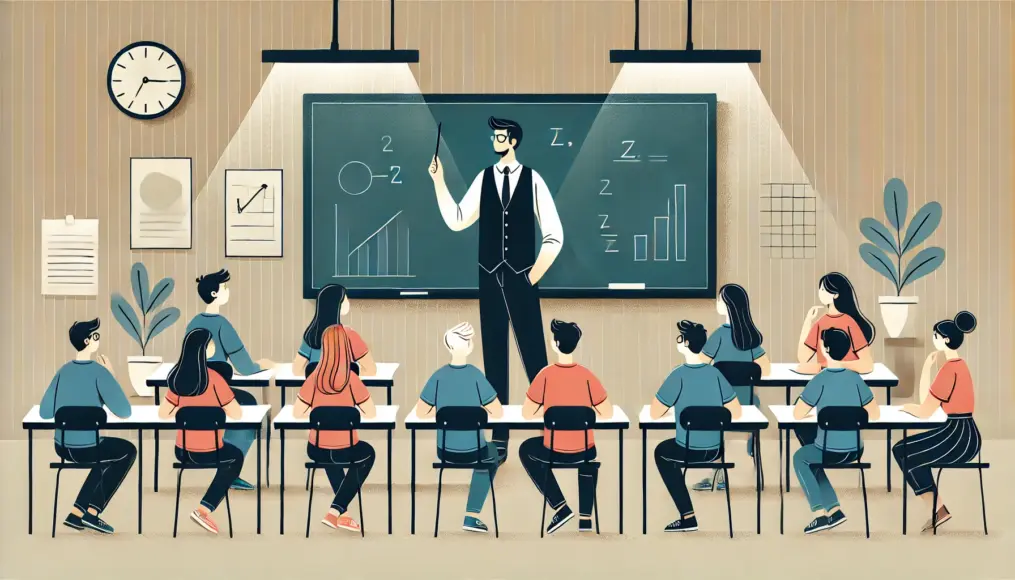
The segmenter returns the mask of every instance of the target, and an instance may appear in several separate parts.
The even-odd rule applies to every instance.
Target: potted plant
[[[158,282],[154,288],[150,288],[148,273],[144,265],[139,262],[134,264],[131,270],[131,284],[134,298],[141,315],[140,321],[134,309],[120,293],[114,293],[111,298],[111,309],[114,317],[127,333],[141,347],[141,356],[128,356],[127,361],[131,385],[139,396],[153,396],[154,390],[146,384],[147,380],[163,361],[162,357],[146,355],[147,349],[152,339],[177,321],[181,313],[175,306],[156,311],[172,294],[175,284],[173,279],[167,277]]]
[[[931,236],[942,220],[942,206],[936,202],[930,202],[919,209],[907,226],[908,190],[901,179],[891,178],[884,188],[884,205],[887,218],[892,230],[876,219],[866,218],[860,221],[860,230],[870,243],[863,243],[859,249],[861,257],[867,265],[890,281],[895,287],[896,295],[879,297],[880,310],[885,327],[890,337],[897,338],[902,334],[909,315],[910,306],[919,303],[916,296],[903,296],[902,292],[905,287],[936,270],[944,262],[945,252],[941,247],[926,247],[904,262],[903,258]]]

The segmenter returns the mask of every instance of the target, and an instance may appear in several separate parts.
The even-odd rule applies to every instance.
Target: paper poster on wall
[[[97,219],[75,219],[72,215],[62,219],[45,219],[41,221],[42,295],[85,296],[95,296],[98,292],[98,269],[99,231]]]
[[[192,160],[188,158],[131,158],[130,173],[131,249],[190,249],[192,245]]]
[[[225,174],[225,257],[262,257],[277,258],[282,257],[283,211],[283,173],[281,169],[226,169]]]

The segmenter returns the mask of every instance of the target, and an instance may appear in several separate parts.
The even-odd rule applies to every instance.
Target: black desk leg
[[[27,434],[28,456],[28,532],[30,536],[33,532],[33,429],[28,429]]]
[[[387,489],[388,511],[388,533],[390,536],[393,532],[392,495],[393,497],[392,475],[392,430],[388,428],[387,433]]]
[[[760,431],[754,431],[754,451],[755,463],[756,483],[757,505],[757,512],[756,516],[757,526],[756,534],[760,535],[761,531],[761,490],[762,488],[760,462]]]
[[[257,534],[261,535],[261,434],[262,434],[260,426],[257,430],[257,476],[256,489],[257,513]]]
[[[154,492],[158,493],[159,467],[159,443],[158,430],[153,430],[154,448],[154,467],[153,465],[154,473]]]
[[[391,404],[392,406],[392,386],[390,383],[386,388],[387,394],[386,399],[387,403],[386,404],[390,406]]]
[[[643,535],[647,534],[647,429],[642,428],[642,490],[643,508],[642,512],[643,520]]]
[[[790,492],[790,464],[789,460],[790,444],[790,438],[791,434],[789,429],[787,429],[785,435],[786,454],[785,475],[785,490]],[[787,386],[786,389],[786,405],[792,405],[791,400],[791,387]]]
[[[138,535],[142,534],[142,515],[143,511],[142,507],[143,495],[143,478],[142,474],[143,470],[143,431],[139,429],[138,432],[138,443],[137,447],[138,451],[137,461],[138,477]]]
[[[783,439],[780,434],[779,441],[779,457],[780,467],[779,471],[780,475],[780,534],[784,534],[784,506],[783,483],[783,472],[782,468],[783,456]]]
[[[280,535],[284,535],[284,495],[285,473],[285,454],[284,429],[279,429],[280,468],[280,482],[279,486],[280,502]]]
[[[892,470],[891,466],[892,452],[891,454],[892,432],[890,429],[886,431],[886,473],[887,491],[890,492],[892,488],[891,483],[891,474]],[[886,404],[891,406],[891,387],[886,387]]]
[[[157,407],[160,403],[159,388],[158,386],[154,386],[154,393],[155,403]]]
[[[622,430],[618,430],[619,438],[619,518],[619,533],[623,535],[624,513],[623,509],[624,501],[624,489],[623,484],[624,462],[623,446],[624,438],[623,439],[624,431]]]
[[[411,435],[411,462],[410,467],[411,471],[410,494],[411,498],[410,523],[410,531],[413,536],[415,533],[415,509],[416,499],[415,495],[416,487],[416,429],[410,429]]]
[[[907,535],[907,498],[908,494],[906,488],[907,458],[906,444],[907,430],[903,428],[902,451],[902,460],[901,465],[903,477],[902,502],[902,534]]]
[[[271,423],[270,414],[265,418],[266,426],[265,436],[266,438],[266,447],[265,456],[266,466],[265,470],[266,488],[270,488],[270,453],[271,431]]]

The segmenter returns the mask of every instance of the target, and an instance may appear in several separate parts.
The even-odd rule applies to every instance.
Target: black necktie
[[[507,166],[503,170],[503,180],[501,192],[502,204],[505,208],[508,205],[510,197],[510,182],[509,180],[510,170]]]

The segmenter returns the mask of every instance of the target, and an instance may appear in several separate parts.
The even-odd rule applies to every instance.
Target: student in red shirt
[[[166,419],[173,417],[182,407],[221,407],[229,418],[238,419],[242,418],[242,410],[233,392],[222,376],[208,368],[208,359],[214,355],[215,347],[211,332],[203,328],[196,328],[187,333],[183,340],[180,358],[168,375],[169,390],[159,409],[159,418]],[[218,527],[211,517],[211,512],[215,511],[224,498],[234,480],[239,476],[244,462],[244,454],[240,449],[224,440],[225,431],[191,431],[187,430],[184,449],[184,431],[177,431],[175,452],[178,460],[199,463],[214,463],[219,459],[223,465],[218,468],[199,506],[191,512],[190,519],[209,532],[218,534]]]
[[[351,371],[352,363],[366,355],[367,346],[357,334],[339,324],[326,328],[321,339],[322,349],[320,362],[300,389],[293,411],[294,418],[309,417],[312,410],[319,407],[342,406],[358,408],[364,419],[376,417],[376,408],[365,386],[357,375]],[[360,523],[346,514],[349,504],[365,481],[375,461],[375,451],[369,443],[359,440],[357,432],[333,432],[310,430],[307,452],[311,460],[319,462],[354,462],[358,477],[338,466],[325,469],[335,495],[331,507],[321,522],[328,527],[360,533]]]
[[[581,329],[577,324],[554,319],[551,323],[552,340],[551,345],[558,358],[558,363],[546,367],[538,373],[528,390],[522,410],[523,417],[527,419],[542,417],[549,408],[556,406],[586,406],[594,409],[598,419],[610,419],[613,414],[613,407],[602,384],[588,369],[574,362],[572,355],[581,337]],[[556,432],[553,438],[553,451],[550,450],[551,435],[548,429],[542,436],[529,439],[522,443],[519,450],[520,459],[529,476],[555,513],[547,527],[547,533],[554,533],[574,516],[566,501],[552,472],[547,473],[551,455],[554,464],[577,463],[596,456],[593,432],[589,431],[587,445],[584,432]],[[591,519],[595,488],[594,471],[582,467],[579,471],[579,532],[593,531]]]
[[[830,327],[845,331],[851,340],[851,348],[842,362],[844,368],[863,374],[871,372],[873,368],[873,359],[869,348],[875,337],[875,328],[869,319],[860,311],[852,284],[846,276],[837,272],[831,272],[821,278],[818,287],[818,296],[821,306],[815,306],[810,309],[802,326],[798,347],[798,364],[797,371],[803,374],[816,374],[828,366],[824,350],[819,343],[822,333]]]
[[[957,351],[964,342],[964,335],[971,333],[976,327],[976,319],[969,311],[961,311],[951,320],[942,320],[934,325],[932,339],[935,350],[925,361],[921,375],[920,393],[923,401],[919,404],[907,404],[902,408],[905,412],[921,418],[931,417],[940,407],[949,417],[943,425],[900,441],[893,446],[893,453],[901,469],[905,453],[905,478],[917,496],[922,496],[928,504],[933,502],[934,479],[929,465],[935,463],[961,464],[971,461],[978,455],[981,447],[981,436],[973,419],[974,401],[974,387],[969,368]],[[927,506],[936,508],[936,518],[938,527],[952,518],[939,493],[937,506]],[[935,364],[941,365],[932,383],[931,375]],[[931,531],[934,527],[931,519],[922,530]]]

